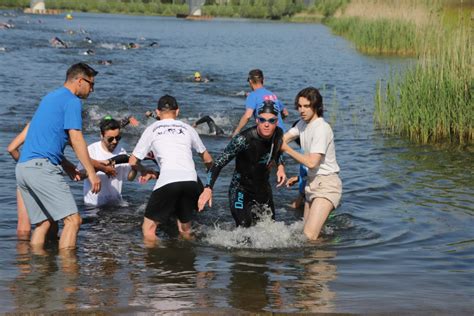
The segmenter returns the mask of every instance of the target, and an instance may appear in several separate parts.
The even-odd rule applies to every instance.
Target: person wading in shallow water
[[[133,167],[137,166],[138,161],[145,159],[151,149],[160,169],[160,174],[151,175],[145,179],[158,178],[146,207],[142,229],[144,240],[147,246],[153,246],[157,240],[156,231],[159,225],[165,225],[171,215],[176,215],[178,228],[181,236],[187,239],[191,238],[191,220],[193,212],[196,208],[199,195],[203,187],[199,183],[192,156],[192,149],[196,150],[208,169],[212,163],[212,157],[207,151],[195,129],[189,125],[176,119],[179,114],[179,107],[175,98],[167,94],[159,99],[156,113],[160,120],[156,121],[145,130],[139,140],[128,163]]]
[[[317,239],[324,224],[330,213],[333,209],[337,208],[340,202],[342,191],[342,183],[338,174],[340,170],[338,163],[337,165],[333,131],[330,126],[323,118],[323,100],[317,88],[309,87],[300,91],[295,98],[295,106],[301,117],[300,121],[284,135],[284,142],[281,149],[297,161],[308,168],[308,177],[305,189],[304,232],[308,239],[313,240]],[[298,137],[300,138],[303,153],[297,152],[286,144]]]
[[[53,222],[63,219],[64,225],[59,242],[59,249],[75,248],[77,235],[81,224],[81,218],[69,187],[62,175],[63,171],[61,164],[65,165],[65,170],[73,179],[80,179],[80,174],[73,165],[66,166],[64,156],[64,148],[69,141],[75,153],[87,172],[93,193],[99,193],[101,186],[100,180],[96,175],[87,150],[87,146],[82,133],[82,105],[80,99],[86,99],[94,89],[96,71],[88,65],[83,63],[78,63],[68,69],[64,86],[50,93],[43,98],[30,123],[23,148],[16,169],[16,175],[18,186],[26,207],[31,223],[36,225],[30,243],[34,246],[43,246],[48,231]]]
[[[269,174],[272,166],[277,166],[277,176],[278,186],[282,185],[286,179],[285,169],[280,155],[283,133],[282,129],[277,126],[279,110],[273,101],[264,101],[257,110],[258,115],[256,120],[257,126],[247,129],[233,138],[208,172],[208,181],[198,201],[198,210],[201,211],[207,203],[212,207],[212,193],[213,187],[222,168],[236,157],[235,170],[229,189],[230,210],[237,226],[248,227],[255,224],[258,220],[264,216],[266,211],[270,210],[272,219],[276,218],[271,186],[269,182]]]

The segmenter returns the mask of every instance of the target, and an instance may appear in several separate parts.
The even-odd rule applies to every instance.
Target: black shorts
[[[181,182],[176,182],[165,185],[152,192],[145,211],[145,217],[165,225],[171,215],[175,215],[181,223],[187,223],[192,219],[193,211],[197,209],[197,201],[203,189],[201,185],[193,181],[185,181]]]
[[[271,188],[268,185],[268,188],[263,190],[257,194],[252,193],[246,190],[241,186],[230,187],[229,194],[229,199],[231,212],[237,226],[249,227],[254,225],[263,217],[271,215],[271,219],[275,219],[275,210],[273,201]]]

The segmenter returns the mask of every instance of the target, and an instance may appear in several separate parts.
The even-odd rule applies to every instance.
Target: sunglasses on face
[[[85,81],[89,84],[91,89],[94,89],[95,82],[93,82],[85,78],[80,78]]]
[[[118,136],[112,137],[107,137],[105,138],[108,143],[112,143],[114,139],[115,140],[118,142],[121,140],[121,136],[119,134]]]
[[[271,124],[276,124],[278,120],[279,119],[275,117],[268,119],[266,119],[262,117],[257,117],[257,121],[260,123],[265,123],[267,122]]]

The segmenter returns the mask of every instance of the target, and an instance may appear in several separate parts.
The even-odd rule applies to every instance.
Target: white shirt
[[[336,157],[333,132],[329,124],[321,117],[308,124],[302,120],[301,120],[292,128],[287,132],[291,140],[298,136],[300,137],[301,147],[304,153],[304,154],[317,153],[324,155],[318,168],[308,169],[308,177],[311,181],[317,175],[327,175],[340,172],[340,169],[336,161]]]
[[[128,174],[131,169],[130,165],[127,163],[125,164],[119,164],[115,166],[117,174],[116,177],[108,177],[104,172],[100,171],[96,173],[99,177],[101,181],[101,191],[97,194],[93,194],[91,191],[90,181],[84,180],[83,190],[84,198],[84,202],[89,205],[95,206],[99,206],[110,203],[116,203],[122,201],[122,196],[121,194],[123,181],[127,179]],[[127,153],[124,148],[117,146],[112,153],[102,147],[101,140],[88,146],[88,151],[91,158],[97,160],[106,160],[118,155]],[[84,169],[80,162],[77,167],[80,170]]]
[[[203,153],[206,149],[196,130],[189,125],[180,121],[172,119],[165,119],[156,122],[146,128],[139,140],[133,152],[134,156],[141,160],[143,160],[151,149],[160,169],[160,175],[154,187],[155,190],[169,183],[185,181],[197,181],[197,175],[192,155],[192,149],[199,153]]]

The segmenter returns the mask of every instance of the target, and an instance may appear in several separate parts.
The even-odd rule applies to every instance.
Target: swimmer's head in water
[[[173,96],[167,95],[163,95],[158,101],[157,109],[160,111],[166,111],[177,110],[179,106],[176,100]]]
[[[275,103],[273,101],[269,100],[265,100],[264,102],[260,104],[260,105],[257,109],[257,114],[266,113],[270,113],[275,115],[278,116],[279,110]]]
[[[194,81],[201,81],[201,74],[199,72],[195,72],[194,75]]]

